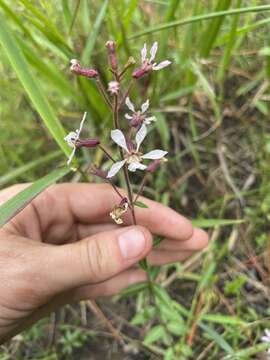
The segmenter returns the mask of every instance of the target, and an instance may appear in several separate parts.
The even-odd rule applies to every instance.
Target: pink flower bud
[[[132,74],[132,77],[138,79],[149,73],[152,69],[152,64],[146,63],[144,63],[141,67],[134,70]]]
[[[100,143],[101,142],[97,139],[78,139],[75,144],[76,148],[86,147],[89,148],[93,148],[99,145]]]
[[[121,201],[119,205],[121,207],[126,206],[127,203],[128,205],[128,200],[125,196]]]
[[[118,62],[116,54],[116,45],[114,41],[107,41],[106,45],[108,52],[109,62],[111,66],[111,69],[115,72],[117,71],[118,67]]]
[[[155,172],[159,165],[160,165],[161,161],[160,159],[156,160],[155,160],[150,163],[147,167],[146,171],[150,172],[151,173]]]
[[[118,94],[120,89],[120,85],[119,82],[115,81],[110,81],[108,85],[108,91],[109,91],[111,95],[116,95]]]
[[[73,58],[70,62],[71,66],[70,65],[70,70],[77,75],[83,76],[89,78],[95,78],[99,75],[98,74],[97,70],[89,68],[82,68],[78,60],[74,59]]]
[[[142,68],[137,68],[139,69],[135,69],[132,74],[132,77],[136,79],[138,79],[142,77],[147,74],[147,71],[146,70]]]
[[[107,174],[108,174],[107,172],[97,168],[95,166],[91,166],[90,170],[89,168],[89,173],[96,176],[100,177],[102,179],[107,180]]]

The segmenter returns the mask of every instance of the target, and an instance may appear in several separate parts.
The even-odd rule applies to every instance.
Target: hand
[[[109,213],[119,201],[119,197],[109,185],[69,184],[63,184],[50,187],[36,198],[22,211],[0,230],[0,343],[15,335],[23,329],[63,304],[86,299],[112,295],[132,284],[145,280],[145,273],[135,265],[146,256],[151,264],[159,265],[183,260],[194,252],[207,246],[208,236],[204,231],[192,228],[191,222],[172,210],[156,202],[141,198],[148,205],[148,209],[136,208],[137,226],[133,226],[129,212],[124,215],[124,226],[118,226],[112,222]],[[11,187],[0,192],[0,201],[3,202],[28,185],[24,184]],[[165,238],[157,249],[152,249],[152,233]]]

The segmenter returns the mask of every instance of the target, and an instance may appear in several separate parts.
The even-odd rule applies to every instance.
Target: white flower
[[[147,58],[147,47],[145,43],[141,51],[141,66],[138,68],[134,70],[132,74],[133,78],[138,79],[142,77],[147,74],[153,70],[160,70],[166,67],[171,64],[171,61],[167,60],[162,61],[158,65],[155,61],[155,59],[158,47],[158,43],[156,42],[155,41],[150,50],[150,58]]]
[[[137,133],[135,139],[136,144],[136,148],[129,150],[125,137],[121,130],[117,129],[111,131],[111,137],[114,142],[124,150],[126,154],[125,159],[114,163],[110,169],[106,178],[110,178],[116,175],[123,166],[127,163],[129,171],[134,172],[138,169],[145,170],[147,166],[140,163],[145,159],[151,159],[153,160],[162,158],[168,153],[165,151],[157,149],[149,152],[143,155],[139,150],[140,146],[144,139],[147,134],[147,127],[143,124]]]
[[[268,352],[269,355],[270,353],[270,331],[269,329],[265,329],[264,332],[265,332],[265,336],[262,337],[261,340],[266,343],[269,343],[269,348],[267,352]]]
[[[147,55],[147,47],[145,43],[144,46],[141,51],[141,59],[142,65],[149,64],[153,65],[152,66],[152,70],[159,70],[164,68],[171,64],[171,61],[167,60],[165,60],[161,62],[158,64],[155,62],[154,62],[158,48],[158,42],[154,42],[150,50],[150,57],[148,60]]]
[[[118,94],[120,89],[120,85],[119,82],[115,81],[110,81],[108,85],[108,90],[112,96],[113,95]]]
[[[76,143],[79,139],[80,135],[81,132],[86,118],[87,112],[85,112],[81,121],[79,128],[74,131],[70,132],[64,139],[67,143],[72,149],[72,151],[68,159],[67,164],[69,166],[75,154],[76,150]]]
[[[134,105],[131,101],[129,97],[127,97],[125,101],[126,105],[132,113],[132,115],[126,113],[125,116],[126,119],[131,120],[131,125],[136,126],[138,126],[142,124],[149,125],[153,122],[156,121],[156,116],[146,117],[145,114],[149,107],[149,99],[144,102],[141,107],[141,109],[136,111]]]

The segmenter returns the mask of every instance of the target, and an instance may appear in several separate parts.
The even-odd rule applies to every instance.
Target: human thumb
[[[47,254],[47,259],[50,259],[50,266],[47,266],[47,275],[50,286],[50,290],[55,293],[84,285],[101,282],[112,277],[133,265],[143,258],[150,252],[152,244],[152,237],[150,233],[146,228],[139,226],[131,226],[115,230],[99,233],[80,241],[70,244],[50,247],[48,250],[52,254]]]

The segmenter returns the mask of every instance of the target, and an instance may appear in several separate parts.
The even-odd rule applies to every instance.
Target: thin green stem
[[[99,76],[96,80],[97,85],[101,95],[104,100],[111,110],[113,109],[112,105],[107,95],[104,87],[102,83],[99,78]]]

